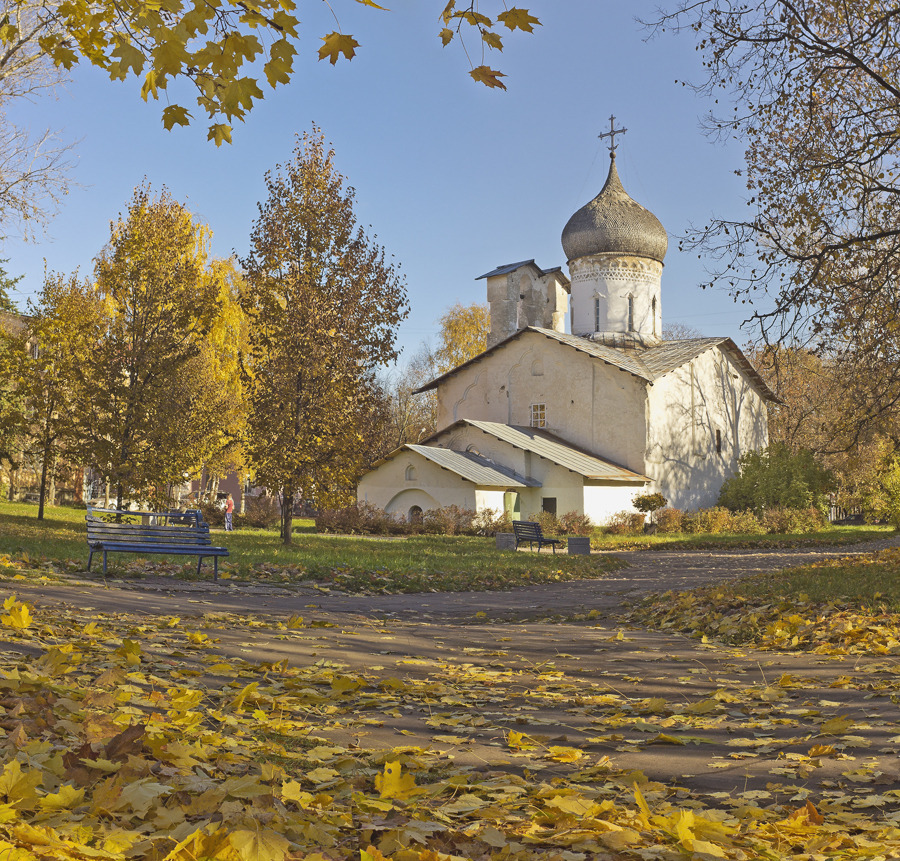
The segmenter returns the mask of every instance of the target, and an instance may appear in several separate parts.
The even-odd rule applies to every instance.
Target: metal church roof
[[[726,337],[708,337],[675,341],[664,341],[652,346],[638,346],[627,348],[614,347],[589,338],[537,327],[528,327],[519,330],[466,362],[438,377],[417,389],[416,393],[431,390],[445,379],[485,357],[502,346],[526,333],[537,333],[589,355],[649,383],[654,381],[692,360],[707,350],[717,346],[726,351],[753,382],[763,399],[780,404],[780,399],[769,387],[733,341]]]
[[[531,452],[588,479],[621,482],[645,482],[651,479],[612,462],[575,448],[543,429],[467,419],[462,419],[429,439],[436,439],[454,427],[471,426],[517,448]],[[425,446],[418,446],[433,451],[450,451],[446,449],[435,449]]]
[[[379,461],[372,465],[372,470],[405,451],[413,451],[439,466],[478,486],[499,487],[540,487],[542,483],[535,479],[525,477],[508,468],[472,452],[464,452],[430,446],[414,444],[407,444],[395,450]]]

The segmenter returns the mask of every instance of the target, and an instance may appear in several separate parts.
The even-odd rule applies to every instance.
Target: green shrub
[[[245,510],[243,514],[236,514],[234,518],[235,526],[246,526],[254,528],[268,528],[280,523],[281,516],[280,503],[276,496],[258,496],[245,498]]]
[[[560,534],[569,535],[579,535],[583,536],[592,534],[595,528],[593,523],[587,515],[581,514],[574,511],[569,511],[560,516],[558,520],[558,530]]]
[[[225,512],[214,504],[206,502],[202,502],[198,506],[202,514],[204,520],[212,527],[220,527],[224,526],[225,520]]]
[[[644,514],[628,511],[621,511],[612,515],[604,526],[603,531],[611,535],[636,535],[642,533],[645,520]]]
[[[668,500],[660,492],[648,493],[636,495],[631,502],[637,511],[651,515],[651,522],[656,522],[653,513],[667,505]]]
[[[655,520],[659,532],[667,534],[681,532],[683,523],[684,513],[678,509],[667,507],[657,511]]]
[[[865,506],[868,515],[867,519],[888,521],[896,529],[900,529],[900,458],[894,456],[879,475],[874,486],[866,496],[865,501]]]
[[[428,510],[424,512],[421,527],[421,531],[427,534],[450,535],[465,534],[470,535],[475,533],[473,525],[476,516],[474,511],[461,508],[455,505],[446,507]]]
[[[421,530],[420,524],[411,524],[389,515],[385,511],[370,503],[361,502],[339,509],[328,509],[320,511],[315,519],[316,531],[322,533],[359,534],[371,534],[386,535],[407,534]]]
[[[556,515],[550,512],[542,511],[535,515],[531,515],[528,519],[539,524],[544,535],[550,536],[560,534],[560,525]]]
[[[500,512],[494,509],[486,508],[476,514],[473,520],[472,527],[475,534],[493,537],[498,533],[512,533],[513,529],[512,522],[508,512],[504,511]]]
[[[752,511],[740,511],[736,512],[732,512],[728,530],[732,534],[747,534],[754,535],[764,534],[767,530],[766,528]]]
[[[718,504],[732,511],[752,510],[758,514],[769,508],[783,508],[804,509],[814,506],[825,510],[828,503],[828,493],[834,485],[833,474],[817,462],[810,451],[804,450],[794,453],[782,444],[773,443],[766,450],[746,452],[740,459],[738,474],[728,479],[721,488]]]
[[[686,513],[683,518],[683,531],[691,534],[702,533],[717,534],[729,532],[732,520],[731,513],[727,508],[717,506]]]
[[[767,509],[760,518],[765,531],[771,534],[790,534],[816,532],[826,527],[828,523],[827,519],[820,509],[811,506],[805,509],[775,508]]]

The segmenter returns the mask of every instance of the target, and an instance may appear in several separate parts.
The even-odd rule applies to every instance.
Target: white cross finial
[[[610,131],[597,136],[601,139],[609,137],[610,141],[609,149],[611,158],[615,159],[615,152],[617,145],[615,141],[615,136],[627,132],[627,128],[615,129],[615,119],[614,115],[611,115],[610,120]]]

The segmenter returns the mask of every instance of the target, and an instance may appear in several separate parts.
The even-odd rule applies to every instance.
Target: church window
[[[417,505],[413,505],[408,512],[408,522],[413,523],[422,523],[423,519],[423,511],[421,507]]]
[[[536,359],[532,364],[531,372],[533,376],[542,376],[544,372],[542,359]]]
[[[657,316],[657,301],[656,297],[653,297],[652,302],[652,333],[655,337],[657,334],[656,318]]]
[[[594,331],[599,332],[601,328],[601,323],[600,319],[601,311],[601,301],[598,295],[594,300]]]
[[[721,430],[717,429],[716,428],[715,435],[716,452],[721,454],[722,450],[722,439]]]
[[[531,405],[531,426],[537,428],[542,428],[546,427],[546,405],[542,403]]]
[[[408,481],[415,481],[417,477],[417,472],[415,466],[410,465],[406,467],[405,474],[405,479]]]
[[[551,514],[555,516],[557,513],[557,498],[553,497],[542,497],[542,511]]]
[[[634,331],[634,297],[630,295],[628,297],[628,320],[627,329],[629,332]]]

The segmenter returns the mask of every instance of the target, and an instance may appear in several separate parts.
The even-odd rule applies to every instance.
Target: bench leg
[[[198,562],[197,575],[199,578],[199,576],[201,572],[201,567],[203,558],[204,557],[200,556],[198,558]]]
[[[214,581],[218,581],[218,557],[214,555]]]
[[[92,549],[89,553],[89,559],[87,567],[87,571],[90,572],[91,568],[93,553]]]
[[[103,575],[105,579],[107,575],[107,552],[105,549],[103,552]]]

